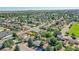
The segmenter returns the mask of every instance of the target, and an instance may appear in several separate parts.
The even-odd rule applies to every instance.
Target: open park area
[[[78,22],[74,24],[73,24],[69,30],[69,34],[72,35],[76,35],[74,36],[79,37],[79,22]]]

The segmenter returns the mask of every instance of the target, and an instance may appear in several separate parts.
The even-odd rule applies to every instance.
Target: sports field
[[[76,37],[79,37],[79,22],[78,22],[74,24],[73,24],[71,28],[69,29],[69,33],[70,35],[75,34]]]

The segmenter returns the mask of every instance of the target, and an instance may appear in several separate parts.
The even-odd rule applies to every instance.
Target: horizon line
[[[79,7],[0,7],[0,11],[19,11],[32,10],[70,10],[79,9]]]

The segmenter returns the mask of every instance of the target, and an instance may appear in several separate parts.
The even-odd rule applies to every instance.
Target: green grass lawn
[[[76,23],[72,25],[72,26],[69,30],[69,34],[72,35],[72,33],[75,34],[76,37],[79,37],[79,22]]]

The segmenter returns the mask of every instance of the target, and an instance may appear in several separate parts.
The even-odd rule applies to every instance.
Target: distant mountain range
[[[79,9],[79,7],[0,7],[0,11],[18,11],[31,10],[66,10],[75,9]]]

